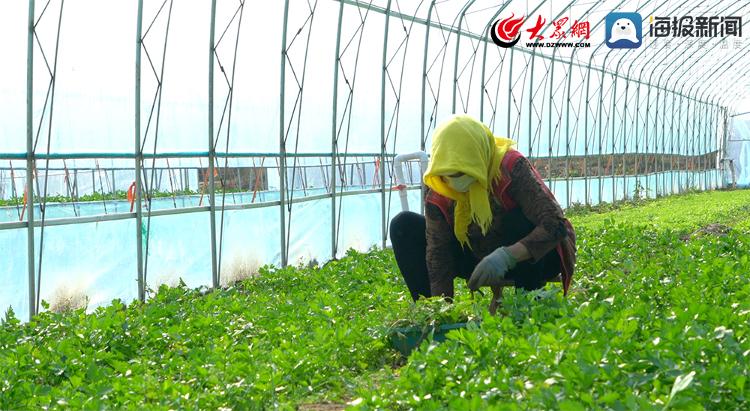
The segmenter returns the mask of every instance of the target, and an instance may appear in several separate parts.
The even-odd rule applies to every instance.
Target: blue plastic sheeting
[[[210,221],[208,212],[186,214],[156,217],[152,217],[148,231],[149,236],[147,260],[147,287],[155,289],[162,283],[176,285],[171,281],[181,278],[188,287],[194,288],[203,285],[211,285],[212,279],[210,244]],[[131,247],[122,249],[127,253],[135,255],[135,249]],[[134,278],[136,274],[136,266],[133,266],[130,277]],[[127,235],[135,240],[135,231],[131,231]]]
[[[731,134],[727,142],[727,157],[734,160],[735,174],[736,182],[738,186],[746,186],[750,185],[750,115],[745,115],[741,119],[737,118],[732,121],[733,126]],[[731,178],[731,173],[727,173],[730,180]]]
[[[0,230],[0,249],[3,250],[3,259],[0,264],[0,309],[4,315],[7,309],[12,306],[18,318],[24,319],[28,319],[28,281],[27,258],[27,229]]]
[[[270,264],[279,265],[281,260],[281,253],[279,215],[279,207],[269,207],[246,210],[224,211],[224,225],[220,224],[220,213],[217,213],[217,243],[221,241],[221,270],[222,277],[228,277],[235,266],[241,263],[255,263],[259,265]],[[210,284],[210,267],[209,265],[206,285]],[[204,238],[204,244],[209,244],[209,233]],[[210,263],[210,253],[200,253],[206,257]]]
[[[135,219],[45,227],[40,297],[49,302],[60,289],[77,290],[89,296],[89,311],[116,298],[129,302],[137,297],[137,276]],[[150,218],[150,227],[144,217],[144,227],[149,233],[147,276],[147,288],[156,289],[162,284],[175,285],[181,280],[189,287],[210,286],[212,282],[209,212],[197,212]],[[278,205],[260,208],[225,211],[222,224],[221,213],[217,211],[217,247],[221,247],[221,275],[223,279],[234,279],[248,267],[252,270],[264,264],[280,265],[281,235]],[[331,198],[295,203],[286,217],[290,265],[308,264],[313,259],[322,264],[331,258]],[[363,251],[382,244],[381,211],[381,193],[340,196],[336,201],[336,218],[338,230],[337,258],[343,256],[349,248]],[[28,320],[28,284],[26,243],[26,229],[0,230],[0,249],[9,250],[9,260],[0,271],[0,309],[4,311],[11,305],[19,318]],[[656,184],[674,193],[689,187],[706,189],[717,188],[720,176],[718,170],[705,173],[679,172],[614,178],[614,199],[631,198],[638,184],[649,189],[641,195],[654,198]],[[589,179],[590,204],[613,199],[613,177],[602,177],[599,198],[599,179]],[[401,209],[398,191],[386,192],[386,215],[389,222]],[[572,179],[570,183],[570,201],[585,203],[585,183],[583,179]],[[565,208],[567,201],[566,181],[553,181],[552,187],[558,202]],[[72,215],[72,204],[48,206],[48,218]],[[103,214],[102,202],[78,204],[80,215]],[[421,191],[409,190],[408,197],[410,211],[420,212]],[[172,198],[154,200],[155,207],[166,208],[173,206]],[[41,228],[35,230],[37,269]],[[180,200],[195,205],[197,201],[192,195]],[[108,212],[112,212],[115,202],[107,202]],[[130,207],[124,203],[116,207]]]
[[[137,276],[135,219],[45,227],[40,294],[41,299],[49,302],[62,290],[81,292],[89,297],[89,311],[118,297],[127,303],[137,297]],[[142,221],[149,234],[147,276],[147,288],[156,289],[162,284],[175,285],[182,279],[189,288],[212,285],[209,216],[207,212],[192,213],[154,217]],[[226,211],[221,225],[221,213],[217,212],[217,243],[221,243],[221,277],[231,279],[246,266],[253,269],[265,264],[280,265],[280,245],[279,206]],[[331,199],[321,199],[294,204],[291,214],[287,213],[290,265],[306,264],[314,259],[321,264],[331,258]],[[337,211],[340,215],[338,256],[342,256],[349,247],[364,252],[372,246],[381,244],[381,193],[347,196],[337,199]],[[26,242],[27,229],[0,230],[0,249],[13,250],[0,276],[3,286],[0,292],[0,309],[4,311],[11,305],[19,318],[28,320],[28,284]],[[47,218],[73,217],[73,204],[49,204]],[[102,202],[77,204],[79,215],[104,214]],[[413,190],[409,192],[410,209],[419,211],[420,191]],[[108,212],[130,210],[127,202],[107,202]],[[392,193],[390,205],[390,219],[401,210],[397,193]],[[153,200],[161,208],[172,207],[172,198]],[[37,269],[41,228],[35,229]],[[197,200],[192,197],[178,200],[196,206]],[[15,208],[5,209],[6,215],[15,215]]]
[[[569,179],[569,189],[565,180],[553,180],[549,185],[557,200],[563,208],[576,204],[587,204],[586,193],[588,184],[588,204],[597,204],[603,202],[608,202],[633,199],[637,196],[641,198],[656,198],[657,194],[662,195],[675,194],[688,189],[714,189],[720,186],[720,173],[717,169],[704,172],[669,172],[635,176],[603,176],[599,178],[590,177],[587,181],[582,178]],[[570,198],[568,203],[568,193],[570,193]]]
[[[116,297],[128,302],[137,296],[135,240],[135,220],[121,220],[108,222],[45,227],[43,258],[41,268],[40,296],[42,300],[50,301],[52,296],[64,290],[71,292],[82,289],[88,297],[92,308],[109,302]],[[4,311],[11,305],[18,318],[28,319],[28,279],[26,246],[27,242],[27,229],[0,230],[0,249],[12,251],[5,254],[0,276],[3,286],[0,292],[0,310]],[[35,228],[35,267],[39,270],[39,256],[41,228]]]

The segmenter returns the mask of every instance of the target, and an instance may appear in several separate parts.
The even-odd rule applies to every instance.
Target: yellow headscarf
[[[437,193],[456,201],[454,213],[454,232],[461,245],[468,245],[468,226],[473,221],[479,225],[484,235],[492,222],[492,215],[489,202],[488,193],[491,189],[492,183],[500,179],[500,164],[505,153],[516,143],[512,140],[502,137],[495,137],[489,128],[469,115],[454,115],[437,126],[433,136],[431,158],[423,179],[424,183]],[[466,193],[457,192],[444,182],[441,176],[445,176],[459,172],[472,176],[476,180]]]

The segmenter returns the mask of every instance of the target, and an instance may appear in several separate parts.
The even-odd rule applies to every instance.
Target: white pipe
[[[394,168],[396,183],[395,189],[399,190],[399,194],[403,211],[409,211],[406,186],[406,181],[404,177],[404,172],[403,168],[406,161],[415,160],[420,160],[420,184],[421,182],[421,177],[427,169],[428,161],[428,156],[426,152],[422,151],[418,151],[410,153],[397,155],[394,159]]]

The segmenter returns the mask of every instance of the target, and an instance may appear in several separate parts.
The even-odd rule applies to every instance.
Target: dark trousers
[[[412,297],[415,301],[421,296],[430,297],[431,293],[426,261],[426,225],[424,216],[413,212],[404,211],[396,215],[390,223],[390,236],[396,261]],[[531,259],[520,262],[511,270],[506,273],[506,278],[515,281],[516,286],[528,290],[533,290],[543,287],[547,281],[557,276],[560,272],[560,258],[554,249],[534,264]],[[504,229],[497,247],[512,245],[532,231],[535,227],[518,208],[503,215],[501,225]],[[468,279],[478,261],[469,249],[463,249],[456,239],[451,251],[457,263],[454,276]]]

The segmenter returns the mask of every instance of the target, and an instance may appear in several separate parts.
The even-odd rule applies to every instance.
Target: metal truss
[[[170,0],[157,0],[158,8],[151,16],[144,8],[144,0],[137,0],[134,129],[133,153],[52,153],[57,63],[65,20],[65,0],[49,0],[38,10],[36,0],[28,0],[26,153],[0,153],[10,166],[0,171],[9,174],[19,221],[0,222],[0,229],[26,229],[29,313],[38,313],[44,251],[44,228],[48,226],[135,219],[138,296],[143,301],[147,296],[151,217],[190,213],[207,213],[210,223],[211,287],[221,285],[226,211],[278,206],[280,265],[288,265],[295,206],[317,200],[330,201],[330,254],[327,258],[340,256],[345,196],[380,194],[380,246],[387,246],[393,193],[394,159],[403,136],[418,129],[418,142],[411,149],[428,152],[430,137],[441,118],[448,113],[472,113],[497,133],[515,139],[555,192],[565,195],[564,205],[591,204],[640,196],[641,190],[661,196],[696,188],[709,189],[722,185],[720,178],[729,121],[737,111],[736,102],[748,95],[749,42],[732,54],[722,53],[721,38],[703,38],[701,52],[680,53],[694,38],[675,38],[668,49],[660,39],[628,51],[609,49],[593,41],[590,48],[573,48],[570,54],[518,44],[508,50],[494,45],[487,34],[494,21],[509,15],[510,1],[488,3],[481,0],[285,0],[280,30],[278,152],[235,152],[231,151],[235,80],[249,69],[237,66],[237,54],[244,46],[240,34],[252,3],[242,0],[219,4],[232,10],[228,18],[217,18],[217,0],[211,1],[208,61],[207,151],[165,152],[159,150],[162,95],[169,50],[173,10],[188,5]],[[707,5],[699,0],[657,1],[625,0],[553,3],[548,0],[527,1],[525,17],[544,15],[552,20],[590,21],[591,31],[604,29],[606,12],[617,10],[640,12],[646,28],[652,15],[743,15],[746,33],[750,3],[720,0]],[[98,166],[101,159],[133,160],[132,211],[117,212],[103,199],[104,215],[78,215],[78,172],[90,174],[94,191],[115,193],[115,169]],[[363,60],[376,52],[380,67],[379,104],[366,107],[379,124],[377,151],[364,153],[351,150],[364,85],[377,83],[373,78],[362,80]],[[226,189],[230,162],[240,159],[279,174],[278,199],[256,202]],[[187,169],[170,166],[170,159],[196,159],[204,176],[199,206],[153,209],[152,201],[166,180],[173,193],[185,188],[177,183]],[[299,149],[305,135],[303,114],[330,103],[330,152],[310,153]],[[322,80],[311,76],[310,58],[320,48],[333,49],[331,101],[306,100],[311,84]],[[49,171],[56,170],[64,181],[67,196],[73,198],[74,217],[46,219]],[[335,44],[314,44],[320,22],[315,17],[333,4],[336,10]],[[37,31],[41,25],[56,31],[55,44],[43,44]],[[48,83],[44,102],[34,101],[34,83]],[[97,165],[89,169],[67,165],[71,159],[92,159]],[[406,93],[419,93],[420,106],[404,104]],[[325,183],[314,191],[306,181],[314,173]],[[420,190],[419,171],[410,175],[410,190]],[[43,59],[45,72],[34,72],[34,55]],[[408,73],[420,73],[420,83],[410,84],[405,78]],[[383,40],[375,47],[365,39],[374,34]],[[406,114],[419,110],[418,125]],[[49,161],[62,161],[62,167],[52,167]],[[410,56],[418,57],[419,65],[410,61]],[[25,161],[25,176],[19,165]]]

